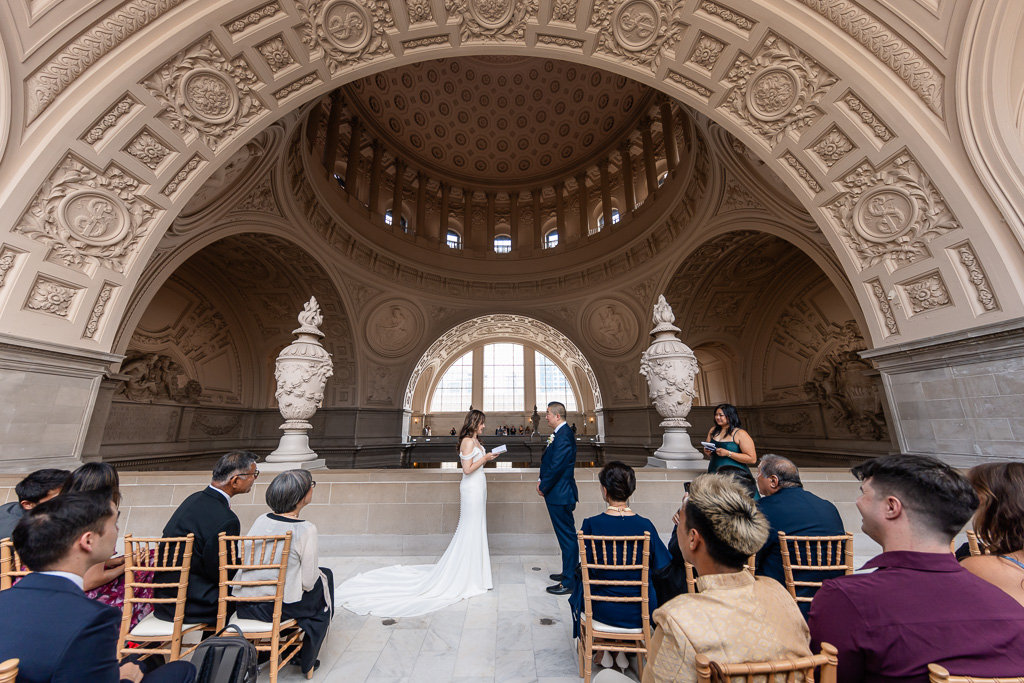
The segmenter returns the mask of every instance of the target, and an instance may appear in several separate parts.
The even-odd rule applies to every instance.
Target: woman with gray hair
[[[257,536],[282,535],[290,531],[292,535],[284,588],[282,621],[295,618],[305,635],[299,657],[292,660],[300,665],[304,674],[309,674],[319,666],[318,654],[328,632],[333,610],[333,575],[330,570],[318,566],[318,537],[315,525],[299,518],[301,510],[310,503],[316,483],[308,470],[295,469],[279,473],[267,488],[266,500],[272,512],[262,515],[254,522],[247,535]],[[273,620],[273,602],[239,602],[236,610],[239,618],[269,622]],[[241,586],[234,589],[233,594],[240,597],[261,597],[272,596],[276,589],[272,586]],[[241,570],[234,578],[241,581],[275,580],[274,570]],[[280,561],[280,546],[274,562]]]

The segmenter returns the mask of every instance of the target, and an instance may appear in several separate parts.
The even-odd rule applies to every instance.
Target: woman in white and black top
[[[266,500],[272,511],[257,518],[247,534],[252,536],[283,535],[291,530],[292,535],[284,588],[282,620],[296,619],[305,634],[298,662],[305,674],[319,666],[318,654],[328,632],[333,610],[333,575],[330,570],[318,566],[318,537],[315,525],[299,518],[301,510],[311,502],[315,483],[309,471],[297,469],[283,472],[276,476],[267,489]],[[237,618],[270,622],[273,618],[273,602],[238,603]],[[245,597],[270,596],[275,592],[274,586],[243,586],[234,588],[233,595]],[[248,581],[271,580],[276,578],[274,570],[242,570],[235,576],[235,580]],[[280,548],[274,562],[280,560]]]

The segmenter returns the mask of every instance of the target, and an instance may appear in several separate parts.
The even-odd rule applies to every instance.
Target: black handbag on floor
[[[256,683],[259,674],[258,653],[254,645],[244,637],[240,627],[229,623],[225,628],[212,637],[205,640],[194,651],[191,661],[197,670],[197,683]],[[234,630],[238,635],[221,635],[230,629]]]

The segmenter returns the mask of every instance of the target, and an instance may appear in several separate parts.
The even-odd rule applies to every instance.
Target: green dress
[[[708,473],[715,473],[720,467],[727,466],[732,466],[749,470],[747,465],[739,462],[732,458],[727,456],[721,456],[716,453],[711,458],[708,468]],[[721,448],[729,451],[733,453],[741,453],[739,445],[733,441],[726,442],[712,439],[717,448]]]

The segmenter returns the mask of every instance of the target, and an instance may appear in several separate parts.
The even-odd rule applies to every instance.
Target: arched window
[[[512,248],[512,243],[510,235],[497,235],[494,240],[494,250],[496,253],[503,254],[510,253]]]
[[[575,412],[577,408],[574,393],[570,384],[563,371],[541,352],[535,350],[536,403],[539,409],[554,401],[563,403],[569,412]]]
[[[544,237],[543,248],[553,248],[557,246],[559,241],[559,236],[557,230],[550,230]]]
[[[484,411],[508,412],[522,410],[525,404],[524,385],[523,346],[519,344],[501,343],[484,346],[483,384]]]
[[[611,215],[611,221],[613,225],[620,222],[620,214],[617,208],[612,208]],[[597,222],[598,230],[603,229],[605,224],[605,218],[603,213],[599,215]]]
[[[446,237],[446,243],[449,249],[462,249],[462,238],[460,234],[453,230],[448,230]]]
[[[665,171],[658,176],[657,184],[659,188],[666,182],[668,175],[668,171]]]
[[[386,225],[393,225],[393,214],[391,209],[388,209],[385,213],[384,220]],[[408,222],[404,214],[401,218],[400,224],[403,230],[407,229],[408,225]]]
[[[448,368],[438,384],[431,403],[431,412],[467,412],[472,402],[472,375],[473,369],[472,352],[467,352]]]

